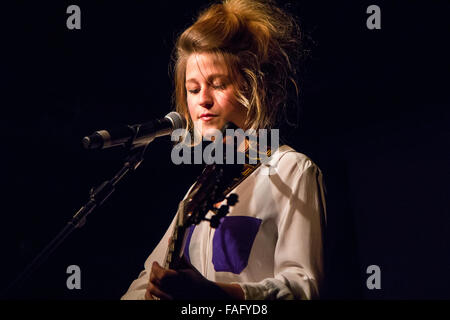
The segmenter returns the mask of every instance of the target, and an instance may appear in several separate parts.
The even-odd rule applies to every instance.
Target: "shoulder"
[[[287,145],[282,145],[273,153],[269,161],[265,165],[276,171],[280,175],[288,177],[297,177],[302,174],[306,171],[320,171],[319,167],[306,155],[297,151],[291,147]]]

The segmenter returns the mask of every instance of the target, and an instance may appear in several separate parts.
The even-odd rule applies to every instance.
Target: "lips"
[[[217,116],[217,115],[210,113],[204,113],[202,114],[198,117],[202,120],[207,121]]]

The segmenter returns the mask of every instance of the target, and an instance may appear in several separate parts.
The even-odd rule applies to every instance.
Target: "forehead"
[[[223,58],[218,55],[211,53],[193,53],[188,57],[186,65],[186,81],[193,80],[199,81],[202,79],[207,79],[213,76],[225,76],[228,74],[228,70]]]

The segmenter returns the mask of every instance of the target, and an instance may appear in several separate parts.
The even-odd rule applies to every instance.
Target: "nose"
[[[199,93],[199,105],[205,108],[211,108],[213,105],[213,98],[210,92],[208,87],[203,87]]]

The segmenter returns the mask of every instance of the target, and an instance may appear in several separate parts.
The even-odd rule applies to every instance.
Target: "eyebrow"
[[[210,74],[207,79],[208,82],[210,82],[217,78],[227,78],[227,75],[225,74],[220,73],[216,73],[214,74]],[[191,82],[199,83],[198,82],[195,78],[191,78],[187,80],[186,79],[186,83]]]

